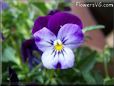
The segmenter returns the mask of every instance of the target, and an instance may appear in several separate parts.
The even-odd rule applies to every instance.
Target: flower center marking
[[[63,49],[63,45],[61,41],[59,39],[54,41],[54,46],[55,50],[60,51]]]

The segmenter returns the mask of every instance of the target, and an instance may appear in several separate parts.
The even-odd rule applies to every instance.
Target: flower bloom
[[[42,17],[40,17],[35,21],[34,26],[32,31],[34,39],[35,39],[35,43],[39,50],[41,50],[43,53],[41,57],[42,62],[44,67],[48,68],[49,69],[55,69],[59,68],[61,69],[65,69],[73,67],[75,58],[74,59],[73,49],[74,49],[80,46],[84,41],[84,36],[82,30],[82,24],[81,20],[77,17],[71,14],[64,12],[58,12],[54,14]]]

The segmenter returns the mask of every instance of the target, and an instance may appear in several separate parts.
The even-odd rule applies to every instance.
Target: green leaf
[[[96,82],[94,78],[91,74],[90,72],[86,73],[82,73],[83,77],[87,83],[88,84],[96,84]]]
[[[48,10],[44,2],[36,2],[38,3],[34,2],[31,2],[33,6],[34,5],[38,11],[38,14],[43,15],[45,15],[48,11]]]
[[[103,84],[103,76],[97,71],[93,71],[93,74],[96,81],[96,84]]]
[[[57,83],[54,77],[53,79],[52,77],[51,84],[56,85]]]
[[[102,29],[106,27],[103,25],[97,25],[95,26],[90,26],[83,28],[83,33],[87,32],[88,31],[99,29]]]
[[[32,71],[28,73],[28,77],[30,77],[36,74],[37,74],[39,68],[39,72],[41,69],[40,68],[42,64],[41,62],[40,64],[39,63],[36,67],[35,66],[33,70],[32,68]]]
[[[112,61],[111,60],[114,56],[113,54],[114,50],[114,49],[110,48],[105,48],[103,52],[104,53],[98,53],[97,56],[96,60],[99,62],[103,63],[104,61],[104,57],[107,61],[108,62]]]
[[[44,80],[42,76],[38,76],[37,79],[42,85],[44,82]]]
[[[107,85],[114,85],[114,78],[110,79],[111,78],[105,78],[104,80],[104,84]]]
[[[4,50],[2,60],[4,62],[9,62],[10,61],[15,63],[18,64],[20,63],[18,58],[16,58],[16,54],[15,56],[16,52],[12,47],[8,47]]]
[[[91,54],[79,62],[78,65],[77,65],[81,72],[86,73],[84,72],[89,72],[94,66],[94,65],[96,62],[96,52],[92,52]]]
[[[78,63],[82,60],[88,57],[90,54],[91,53],[93,52],[90,48],[86,47],[81,47],[77,49],[76,50],[75,54],[77,63]],[[82,53],[83,53],[83,54],[82,55]]]

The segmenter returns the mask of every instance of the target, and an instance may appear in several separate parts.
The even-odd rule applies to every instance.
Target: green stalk
[[[106,28],[105,27],[104,25],[96,25],[94,26],[90,26],[83,28],[82,32],[83,30],[83,34],[84,33],[88,31],[100,29]]]
[[[108,67],[107,61],[107,57],[104,57],[104,67],[106,78],[109,78]]]

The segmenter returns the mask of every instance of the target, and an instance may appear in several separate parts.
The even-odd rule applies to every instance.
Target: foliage
[[[25,3],[20,2],[20,0],[9,0],[5,1],[9,4],[9,8],[3,10],[2,15],[2,22],[1,26],[3,35],[5,38],[5,40],[1,41],[2,43],[2,83],[8,83],[9,79],[8,74],[8,67],[10,66],[16,71],[20,83],[24,84],[28,82],[36,82],[39,84],[70,84],[68,83],[77,84],[114,84],[114,75],[113,77],[108,74],[107,65],[111,63],[112,57],[114,57],[112,53],[110,53],[114,51],[113,49],[108,47],[104,49],[104,51],[103,53],[99,53],[88,48],[83,46],[79,48],[75,51],[76,60],[75,65],[72,69],[62,70],[48,70],[42,67],[42,63],[41,63],[33,68],[34,69],[30,70],[27,63],[23,63],[22,60],[20,52],[20,48],[23,41],[32,37],[31,32],[32,27],[35,19],[39,16],[42,16],[47,14],[49,10],[52,10],[54,6],[54,4],[56,8],[57,6],[56,2],[50,3],[39,2],[35,2],[30,0],[29,2]],[[102,71],[98,70],[95,70],[95,66],[99,63],[104,64],[105,74],[99,73]],[[69,4],[65,3],[63,4],[67,4],[67,5]]]

